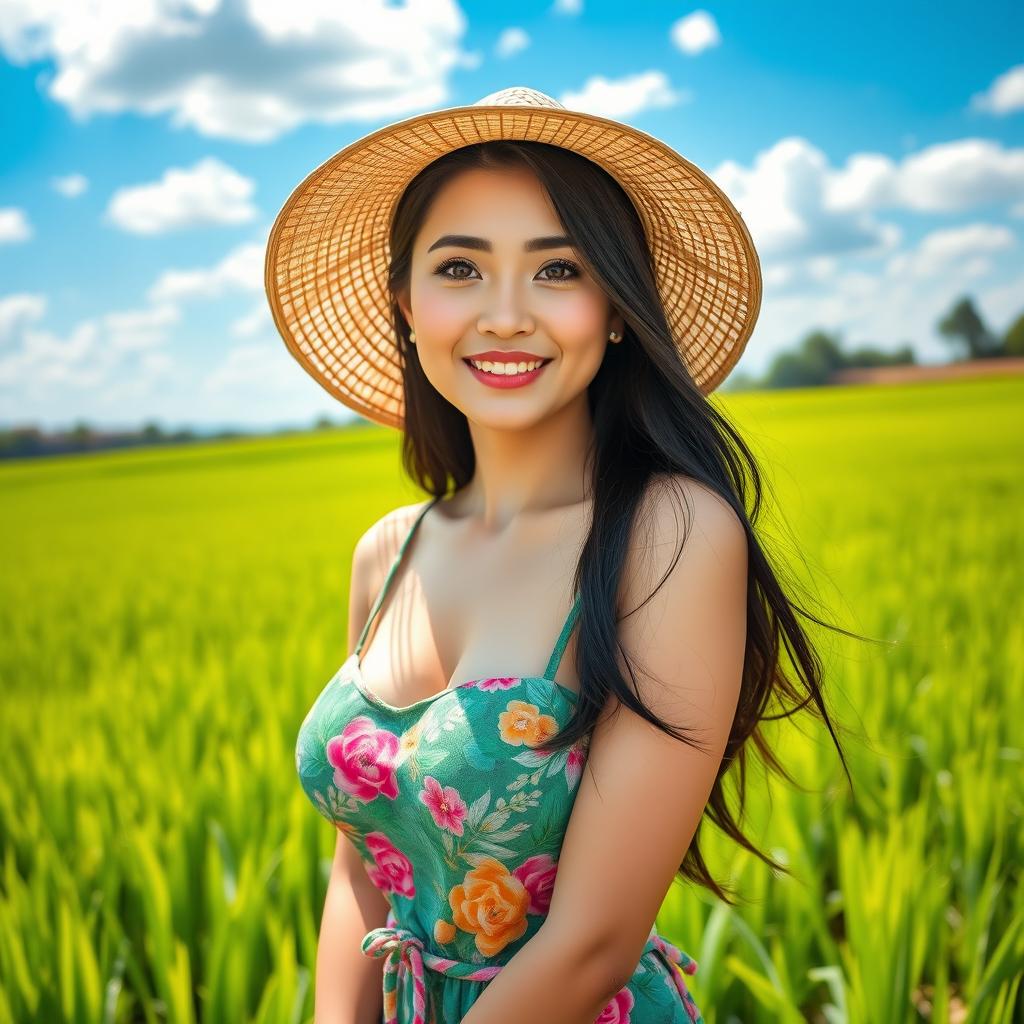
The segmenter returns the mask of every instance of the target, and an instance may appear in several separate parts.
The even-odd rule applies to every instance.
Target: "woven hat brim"
[[[390,222],[400,196],[411,179],[430,162],[455,148],[489,140],[531,140],[567,147],[600,165],[619,182],[635,204],[650,243],[659,291],[680,352],[697,386],[707,395],[723,381],[740,357],[756,321],[761,303],[762,280],[758,255],[743,218],[727,196],[701,169],[653,136],[617,121],[560,107],[473,105],[421,114],[371,132],[327,159],[294,189],[275,220],[267,245],[265,286],[275,324],[294,357],[333,397],[366,418],[401,430],[403,424],[402,380],[387,288]]]

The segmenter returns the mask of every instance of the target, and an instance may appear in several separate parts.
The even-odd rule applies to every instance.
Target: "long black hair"
[[[587,158],[561,147],[533,141],[501,140],[468,145],[445,154],[420,171],[400,196],[391,224],[389,281],[392,319],[402,367],[405,411],[402,451],[403,468],[428,494],[439,496],[466,485],[475,473],[475,455],[466,416],[434,389],[424,373],[396,297],[408,294],[414,241],[434,197],[449,179],[467,169],[531,168],[544,187],[581,260],[624,319],[623,342],[607,345],[604,360],[587,391],[594,432],[586,459],[593,500],[591,528],[573,578],[581,597],[576,656],[581,698],[569,723],[544,746],[556,750],[586,739],[610,695],[655,726],[682,741],[700,746],[646,708],[620,673],[615,652],[629,665],[616,636],[616,601],[631,532],[642,511],[645,492],[654,479],[680,473],[707,486],[728,502],[745,526],[749,552],[746,644],[741,692],[724,755],[704,814],[730,837],[776,870],[788,870],[757,849],[740,829],[745,795],[747,740],[751,740],[767,766],[795,784],[758,728],[762,719],[787,717],[806,706],[825,722],[852,787],[848,766],[821,692],[821,662],[797,619],[797,613],[852,637],[799,608],[788,598],[755,533],[764,488],[754,457],[739,435],[695,384],[679,354],[658,292],[651,254],[642,223],[630,198],[612,176]],[[729,903],[735,902],[710,874],[699,846],[699,825],[678,872]],[[724,775],[737,762],[738,809],[735,813],[725,800]],[[789,678],[780,664],[783,645],[791,656],[796,676]],[[782,710],[768,715],[773,699]]]

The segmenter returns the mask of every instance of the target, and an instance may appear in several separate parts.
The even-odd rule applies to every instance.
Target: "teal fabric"
[[[296,743],[296,765],[301,785],[315,808],[356,846],[370,879],[385,895],[391,908],[385,926],[371,930],[361,942],[364,955],[383,957],[384,1023],[389,1024],[459,1023],[492,978],[530,939],[545,921],[556,877],[559,853],[587,756],[588,737],[563,752],[545,752],[544,741],[566,724],[579,697],[553,680],[580,608],[577,595],[542,677],[481,677],[404,707],[391,706],[365,687],[359,654],[412,535],[436,497],[421,510],[398,551],[353,653],[323,689],[301,724]],[[681,977],[696,972],[696,962],[652,930],[634,974],[595,1019],[602,1024],[662,1024],[703,1021]],[[533,995],[523,992],[525,1017]]]

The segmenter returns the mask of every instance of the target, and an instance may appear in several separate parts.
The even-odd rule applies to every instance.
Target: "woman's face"
[[[414,242],[409,294],[399,298],[399,306],[413,330],[421,365],[432,386],[475,423],[508,428],[530,426],[584,394],[602,362],[610,331],[622,337],[623,321],[575,254],[540,182],[528,169],[472,170],[461,172],[439,191]],[[543,363],[539,371],[520,373],[522,364]],[[492,365],[476,370],[468,360]]]

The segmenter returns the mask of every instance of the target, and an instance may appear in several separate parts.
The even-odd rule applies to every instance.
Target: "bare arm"
[[[489,984],[464,1018],[463,1024],[514,1024],[522,1019],[524,993],[530,1004],[530,1024],[590,1024],[634,973],[657,914],[694,835],[716,777],[737,706],[745,651],[747,575],[746,536],[735,513],[707,490],[693,490],[693,520],[682,554],[653,598],[641,605],[671,566],[678,544],[675,503],[659,498],[654,516],[655,536],[636,545],[636,582],[627,561],[626,615],[619,628],[620,641],[635,669],[641,701],[669,723],[693,731],[706,749],[698,750],[664,733],[612,697],[592,733],[587,766],[567,825],[547,921]]]
[[[361,950],[361,942],[367,931],[385,924],[388,907],[385,897],[368,879],[355,847],[343,834],[339,833],[322,917],[317,954],[314,1024],[379,1024],[383,1010],[382,987],[382,960],[367,957]]]
[[[361,940],[368,931],[385,924],[389,905],[383,893],[373,885],[365,871],[358,849],[346,835],[339,832],[321,921],[316,967],[314,1024],[380,1024],[383,1012],[382,981],[383,959],[366,957],[361,950]],[[369,613],[372,597],[369,581],[377,576],[375,569],[382,555],[371,527],[355,546],[351,573],[348,624],[348,651],[354,650],[360,632]]]

